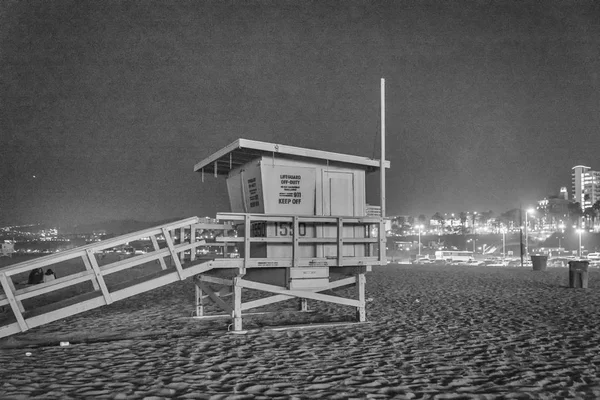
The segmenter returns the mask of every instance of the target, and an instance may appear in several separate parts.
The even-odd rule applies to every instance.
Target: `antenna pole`
[[[385,159],[385,79],[381,77],[381,137],[380,144],[381,142],[380,170],[380,192],[381,216],[385,217],[386,213],[385,204],[386,206],[385,178],[385,167],[384,163]]]

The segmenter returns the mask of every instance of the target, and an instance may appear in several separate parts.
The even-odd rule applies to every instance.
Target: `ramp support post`
[[[196,316],[204,316],[204,303],[203,296],[204,296],[203,292],[201,288],[198,284],[196,280],[195,279],[195,284],[196,308]]]
[[[242,331],[242,287],[240,283],[242,276],[239,275],[233,278],[233,302],[234,306],[233,311],[233,331]]]
[[[366,322],[366,308],[365,291],[366,281],[365,272],[361,271],[356,277],[356,283],[359,305],[357,308],[357,318],[358,322]]]
[[[307,312],[308,310],[308,304],[307,299],[303,298],[300,298],[299,301],[299,310],[303,312]]]

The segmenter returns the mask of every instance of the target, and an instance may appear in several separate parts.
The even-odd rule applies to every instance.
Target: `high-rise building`
[[[579,165],[572,168],[572,178],[573,200],[580,203],[582,210],[592,206],[596,201],[600,200],[600,171],[593,171],[590,167]]]

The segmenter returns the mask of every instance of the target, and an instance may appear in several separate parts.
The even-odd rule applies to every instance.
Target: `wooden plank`
[[[293,257],[292,262],[292,267],[296,267],[298,265],[299,255],[300,257],[299,250],[299,223],[298,218],[296,215],[293,219],[293,225],[292,234],[293,238],[292,257]]]
[[[228,313],[232,313],[234,310],[231,306],[223,301],[220,297],[216,295],[212,289],[201,281],[197,281],[196,283],[200,288],[200,289],[208,295],[211,299],[214,302],[224,311]]]
[[[82,259],[84,263],[86,269],[89,273],[94,274],[96,274],[95,273],[87,256],[82,256]],[[100,287],[96,279],[90,279],[92,283],[94,290],[96,291],[100,290]],[[73,275],[68,275],[71,276]]]
[[[160,251],[160,248],[157,240],[155,235],[151,235],[151,240],[153,245],[154,251]],[[163,257],[159,257],[161,258],[158,258],[162,270],[166,270],[167,268],[166,264]]]
[[[356,300],[343,298],[335,296],[321,294],[310,291],[294,290],[289,290],[283,289],[277,286],[259,283],[240,279],[239,281],[241,286],[245,288],[259,290],[273,293],[289,295],[296,297],[298,297],[327,302],[355,307],[359,306],[359,302]]]
[[[184,229],[183,227],[179,229],[180,237],[179,244],[181,245],[185,244],[185,227]],[[178,251],[180,261],[183,261],[185,256],[184,251],[180,251],[179,253]]]
[[[381,217],[379,224],[378,236],[379,236],[379,261],[380,265],[387,265],[386,252],[386,246],[385,227],[383,219]]]
[[[167,245],[168,248],[170,252],[177,271],[179,275],[181,280],[185,279],[183,276],[183,271],[182,266],[178,257],[176,251],[174,247],[173,241],[166,228],[162,228],[164,234]]]
[[[16,289],[13,281],[11,277],[8,277],[7,280],[9,287],[12,293],[16,293]],[[22,302],[17,296],[16,298],[16,302],[19,309],[22,313],[25,312]]]
[[[30,286],[17,290],[15,294],[20,300],[23,300],[59,290],[64,288],[84,282],[88,280],[93,279],[94,273],[93,271],[84,271],[79,273],[73,274],[48,282]]]
[[[196,316],[203,316],[204,314],[204,298],[203,293],[199,286],[195,284],[194,286],[195,288],[196,308]]]
[[[340,218],[338,218],[337,223],[337,265],[339,266],[343,266],[343,246],[344,242],[343,233],[343,220]]]
[[[21,328],[17,322],[7,325],[0,325],[0,338],[1,338],[13,335],[21,332]]]
[[[21,331],[25,331],[29,329],[28,325],[24,319],[16,298],[15,297],[8,280],[12,278],[6,276],[4,273],[0,273],[0,284],[3,288],[4,292],[7,297],[12,310],[17,320],[17,322]]]
[[[327,243],[337,243],[338,239],[335,237],[330,237],[312,238],[308,238],[302,237],[304,238],[299,238],[299,242],[305,244],[316,243],[314,244]]]
[[[251,232],[251,222],[248,214],[245,215],[244,224],[244,257],[243,261],[244,261],[243,267],[247,269],[249,258],[250,260],[250,252],[251,244],[250,246]]]
[[[191,225],[190,230],[190,243],[196,243],[196,225]],[[196,248],[194,248],[191,250],[190,257],[190,261],[194,261],[196,258]]]
[[[5,296],[7,295],[0,294],[0,306],[9,305],[9,302],[7,297]]]
[[[15,264],[5,268],[3,271],[7,276],[11,276],[17,274],[28,271],[35,268],[40,268],[60,262],[80,257],[86,254],[86,249],[91,249],[94,251],[98,251],[114,247],[132,241],[136,240],[142,237],[146,237],[162,233],[162,227],[167,227],[170,229],[175,229],[184,226],[196,223],[199,219],[196,217],[191,217],[186,219],[131,233],[83,246],[70,250],[66,250],[62,252],[42,257],[38,259]]]
[[[294,296],[284,295],[281,294],[272,296],[255,300],[244,303],[241,304],[242,311],[264,306],[275,303],[288,300],[294,298]]]
[[[204,275],[200,275],[196,278],[201,281],[205,282],[229,286],[233,285],[233,280],[231,279],[226,279],[210,276]]]
[[[84,250],[71,251],[67,249],[67,251],[46,256],[41,257],[37,259],[16,264],[3,268],[3,273],[5,273],[7,277],[29,271],[33,269],[45,267],[56,263],[73,259],[80,257],[85,254]]]
[[[365,288],[366,282],[365,275],[361,273],[357,275],[357,288],[359,305],[357,308],[358,322],[366,322],[366,307],[365,292]]]
[[[105,300],[103,296],[99,296],[94,298],[52,311],[36,316],[28,318],[27,322],[31,328],[39,326],[75,315],[93,309],[100,307],[105,305]]]
[[[234,331],[241,331],[242,329],[242,285],[243,279],[238,276],[233,278],[233,325]]]
[[[107,305],[112,303],[112,299],[109,291],[107,287],[94,254],[92,249],[86,250],[88,258],[90,262],[95,275],[95,277],[99,285]]]
[[[324,288],[328,287],[329,282],[329,278],[316,278],[312,279],[294,279],[290,280],[289,284],[289,288],[293,290],[300,290],[315,289]]]
[[[193,229],[206,230],[233,230],[234,228],[232,224],[222,224],[202,223],[199,223],[191,225]]]
[[[154,251],[143,255],[136,256],[104,265],[100,269],[104,275],[115,273],[128,268],[149,262],[154,260],[159,259],[170,254],[170,248],[163,248],[158,251]]]

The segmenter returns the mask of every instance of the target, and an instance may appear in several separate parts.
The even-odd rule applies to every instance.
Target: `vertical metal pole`
[[[385,168],[384,164],[385,158],[385,79],[381,77],[381,141],[380,171],[380,175],[381,215],[384,218],[386,214],[385,204],[386,206],[385,179]]]

